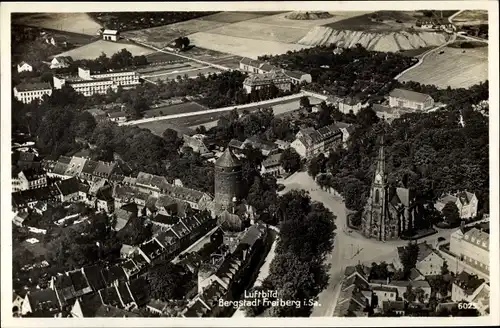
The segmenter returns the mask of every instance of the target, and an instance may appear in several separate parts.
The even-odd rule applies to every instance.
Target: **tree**
[[[460,218],[459,211],[455,203],[451,202],[449,202],[442,208],[442,213],[447,223],[451,226],[455,226],[459,225],[460,221]]]
[[[151,267],[147,274],[147,279],[149,287],[149,293],[151,297],[165,302],[174,299],[182,299],[185,295],[187,291],[185,287],[188,286],[191,277],[188,273],[184,271],[183,267],[169,262],[165,262],[158,265]]]
[[[310,100],[308,96],[302,96],[299,101],[300,107],[307,109],[311,107]]]
[[[401,262],[403,266],[403,271],[406,278],[408,277],[412,268],[415,268],[416,263],[417,263],[419,252],[419,248],[417,244],[413,242],[410,241],[406,247],[404,249],[401,256]]]
[[[449,274],[450,270],[449,272],[447,261],[444,261],[442,266],[441,269],[441,275],[444,275],[442,276]]]
[[[363,193],[364,190],[362,182],[357,179],[351,179],[345,186],[343,191],[343,195],[345,200],[345,206],[349,209],[359,211],[363,209],[364,202]]]
[[[301,166],[301,158],[299,154],[292,148],[287,148],[282,154],[280,158],[280,164],[287,173],[290,173],[299,170]]]
[[[177,131],[170,128],[168,128],[163,132],[162,136],[168,146],[170,151],[178,151],[180,147],[183,143],[183,140],[178,136],[178,132]]]
[[[403,294],[403,296],[407,302],[412,303],[415,301],[417,296],[411,284],[410,283],[407,287],[406,291]]]
[[[137,245],[145,241],[152,236],[152,232],[151,225],[145,225],[142,218],[139,218],[136,214],[130,218],[125,227],[118,232],[118,237],[124,244],[133,245]]]

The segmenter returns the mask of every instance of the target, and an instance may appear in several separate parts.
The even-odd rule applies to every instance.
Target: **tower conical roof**
[[[216,166],[230,168],[234,167],[241,166],[241,162],[240,161],[233,153],[228,146],[226,148],[222,155],[215,163]]]

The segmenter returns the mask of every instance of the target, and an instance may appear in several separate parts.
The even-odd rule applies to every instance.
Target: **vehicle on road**
[[[439,54],[443,54],[445,52],[443,50],[439,52]]]

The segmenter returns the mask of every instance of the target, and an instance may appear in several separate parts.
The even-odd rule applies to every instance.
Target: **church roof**
[[[221,157],[217,160],[215,164],[216,166],[229,168],[236,167],[241,165],[241,163],[238,159],[233,153],[230,149],[230,147],[226,147],[225,151],[224,152]]]

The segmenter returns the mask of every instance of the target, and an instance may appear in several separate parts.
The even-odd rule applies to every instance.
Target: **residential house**
[[[272,71],[268,73],[259,74],[255,74],[246,78],[243,83],[243,87],[248,94],[253,91],[263,89],[273,85],[282,91],[287,92],[291,90],[292,83],[292,79],[285,74],[284,71],[279,70],[277,71]]]
[[[146,305],[146,309],[150,312],[159,316],[163,314],[166,310],[168,307],[168,303],[164,302],[155,299],[151,299]]]
[[[70,311],[72,318],[91,318],[95,317],[98,310],[103,304],[99,293],[91,293],[93,294],[88,294],[78,298],[73,305]]]
[[[345,123],[343,122],[336,122],[335,125],[341,130],[342,134],[342,141],[344,148],[347,148],[348,146],[348,142],[350,137],[354,132],[355,128],[354,125]]]
[[[46,174],[50,177],[54,177],[57,178],[66,179],[69,177],[65,175],[72,158],[70,157],[65,156],[61,156],[54,165],[52,169]]]
[[[173,229],[168,229],[168,230],[161,232],[155,237],[163,246],[166,249],[167,253],[172,254],[177,252],[180,248],[180,237],[175,233]]]
[[[450,202],[455,204],[459,211],[460,218],[464,219],[468,218],[472,218],[477,216],[478,204],[478,200],[475,194],[467,191],[459,192],[453,194],[448,194],[438,199],[434,206],[438,211],[442,211],[446,204]]]
[[[22,306],[24,299],[20,296],[17,293],[13,292],[13,301],[12,306],[13,304],[12,310],[14,318],[15,317],[21,316]]]
[[[78,296],[73,285],[70,275],[66,274],[60,274],[56,276],[53,276],[50,282],[50,288],[56,292],[59,303],[63,306],[68,305],[70,301],[74,300]]]
[[[430,245],[424,242],[418,244],[418,256],[416,264],[416,270],[424,276],[438,275],[441,273],[441,269],[444,263],[444,259],[442,255]],[[405,247],[398,247],[398,258],[395,259],[393,263],[396,269],[402,269],[403,267],[401,261],[402,255],[403,257]]]
[[[357,114],[362,108],[363,107],[362,102],[358,99],[354,97],[338,97],[334,96],[336,97],[331,97],[327,99],[327,102],[333,104],[338,108],[341,113],[347,114],[351,112],[351,110],[353,114]]]
[[[269,156],[269,155],[278,153],[279,151],[278,145],[272,142],[262,140],[257,136],[253,136],[248,138],[244,141],[242,145],[243,149],[248,146],[247,145],[260,150],[264,156]]]
[[[129,259],[121,265],[122,268],[126,275],[127,279],[128,280],[132,279],[135,276],[140,272],[140,270],[134,262],[133,260]]]
[[[97,199],[96,206],[98,211],[102,211],[106,213],[110,213],[114,212],[114,200],[111,194],[112,191],[108,188],[103,190],[102,189],[97,192],[96,199]]]
[[[398,316],[404,316],[406,312],[405,306],[405,302],[403,301],[385,301],[382,306],[384,315],[385,314],[390,314],[392,313]]]
[[[397,289],[397,297],[405,300],[405,293],[410,285],[414,291],[421,291],[423,298],[424,302],[428,301],[431,294],[431,287],[428,282],[424,280],[416,281],[399,281],[393,280],[395,281],[371,282],[370,283],[371,288],[385,287]]]
[[[364,317],[366,312],[371,306],[371,302],[373,297],[373,293],[370,289],[365,273],[357,266],[355,267],[346,267],[343,280],[341,282],[339,294],[335,308],[334,316],[345,317]]]
[[[17,69],[18,73],[25,72],[32,72],[33,70],[33,66],[24,61],[22,61],[17,65]]]
[[[296,139],[291,143],[291,147],[295,149],[298,154],[303,158],[311,159],[312,157],[316,156],[320,153],[328,152],[331,149],[333,149],[342,143],[342,132],[334,123],[316,130],[312,127],[301,129],[296,135]]]
[[[213,154],[208,148],[203,141],[204,137],[203,135],[198,134],[191,136],[185,134],[183,135],[184,145],[185,147],[189,147],[195,152],[205,156]]]
[[[426,110],[431,109],[434,105],[434,101],[432,97],[426,94],[416,92],[397,88],[392,91],[389,95],[389,106],[392,108],[396,107],[399,108],[404,108],[416,110]]]
[[[37,290],[39,291],[28,292],[25,297],[22,306],[21,315],[24,316],[29,315],[38,317],[53,317],[57,316],[60,312],[60,304],[56,292],[52,289]]]
[[[120,282],[124,282],[127,281],[127,276],[125,272],[121,266],[117,264],[110,267],[104,268],[101,272],[103,278],[106,286],[118,285]]]
[[[47,175],[45,171],[41,169],[34,169],[30,168],[30,169],[21,170],[17,175],[13,177],[12,182],[13,188],[13,192],[25,190],[35,189],[45,187],[47,186]]]
[[[61,195],[56,185],[49,186],[35,189],[21,191],[12,193],[12,201],[13,211],[17,211],[20,212],[25,211],[28,209],[33,209],[36,204],[40,201],[54,204],[61,202]]]
[[[285,171],[282,166],[281,163],[281,153],[277,154],[274,154],[269,156],[262,162],[261,167],[261,174],[270,174],[276,177],[280,176],[285,173]]]
[[[449,250],[455,257],[454,261],[459,261],[465,265],[464,270],[472,274],[489,275],[490,266],[489,245],[489,229],[473,227],[469,229],[462,228],[455,231],[451,236]],[[450,265],[450,270],[458,274],[455,269],[458,266]]]
[[[291,80],[293,84],[299,84],[299,85],[303,83],[310,83],[312,82],[312,78],[310,74],[299,71],[295,71],[285,70],[284,72]]]
[[[33,208],[33,209],[37,214],[41,215],[48,210],[52,206],[46,202],[40,201],[38,201]]]
[[[111,122],[122,123],[127,121],[127,114],[124,112],[120,111],[118,112],[114,112],[108,113],[108,117]]]
[[[76,177],[80,175],[87,160],[87,159],[80,157],[73,156],[72,158],[71,156],[70,162],[69,162],[65,172],[64,173],[65,176]]]
[[[45,40],[45,42],[54,46],[68,47],[68,42],[63,38],[62,37],[46,35]]]
[[[290,142],[288,142],[281,140],[280,141],[279,139],[274,142],[278,147],[279,150],[285,150],[289,148],[290,146]]]
[[[149,264],[150,264],[157,260],[161,257],[164,252],[164,248],[162,244],[155,238],[152,238],[152,239],[146,242],[139,246],[138,250],[140,254],[144,257]]]
[[[390,287],[381,285],[382,286],[372,286],[371,290],[376,297],[378,303],[377,305],[378,309],[383,309],[383,306],[384,302],[393,302],[397,301],[398,295],[398,289],[394,287]]]
[[[14,97],[19,101],[25,103],[30,103],[35,100],[42,100],[45,95],[51,96],[52,92],[52,87],[49,83],[41,82],[35,83],[22,83],[14,87]]]
[[[124,228],[127,224],[130,219],[137,216],[137,209],[136,211],[130,210],[126,207],[121,207],[123,208],[115,208],[114,215],[115,213],[116,220],[116,224],[114,228],[116,232]],[[137,208],[137,207],[134,203],[129,205],[133,205]]]
[[[72,57],[68,56],[57,56],[52,59],[50,63],[50,69],[54,69],[67,68],[73,63],[73,61]]]
[[[452,301],[457,302],[472,302],[473,300],[481,290],[486,281],[477,277],[477,275],[472,275],[464,271],[462,271],[455,279],[452,286]]]
[[[57,181],[55,185],[59,191],[60,195],[60,202],[80,201],[80,184],[79,180],[75,177],[69,179]]]
[[[256,74],[261,74],[268,73],[272,71],[277,69],[277,68],[267,63],[256,60],[255,60],[248,58],[243,58],[240,62],[239,66],[242,71],[251,73]]]
[[[114,42],[118,41],[120,37],[120,34],[118,30],[105,29],[102,33],[103,40],[110,41],[114,41]]]
[[[106,287],[106,283],[102,274],[102,267],[101,267],[97,265],[82,268],[82,270],[93,292],[97,292],[97,291]]]
[[[83,268],[82,269],[71,271],[67,273],[71,279],[75,294],[78,297],[82,296],[86,294],[92,293],[92,288],[89,283],[84,273]]]

